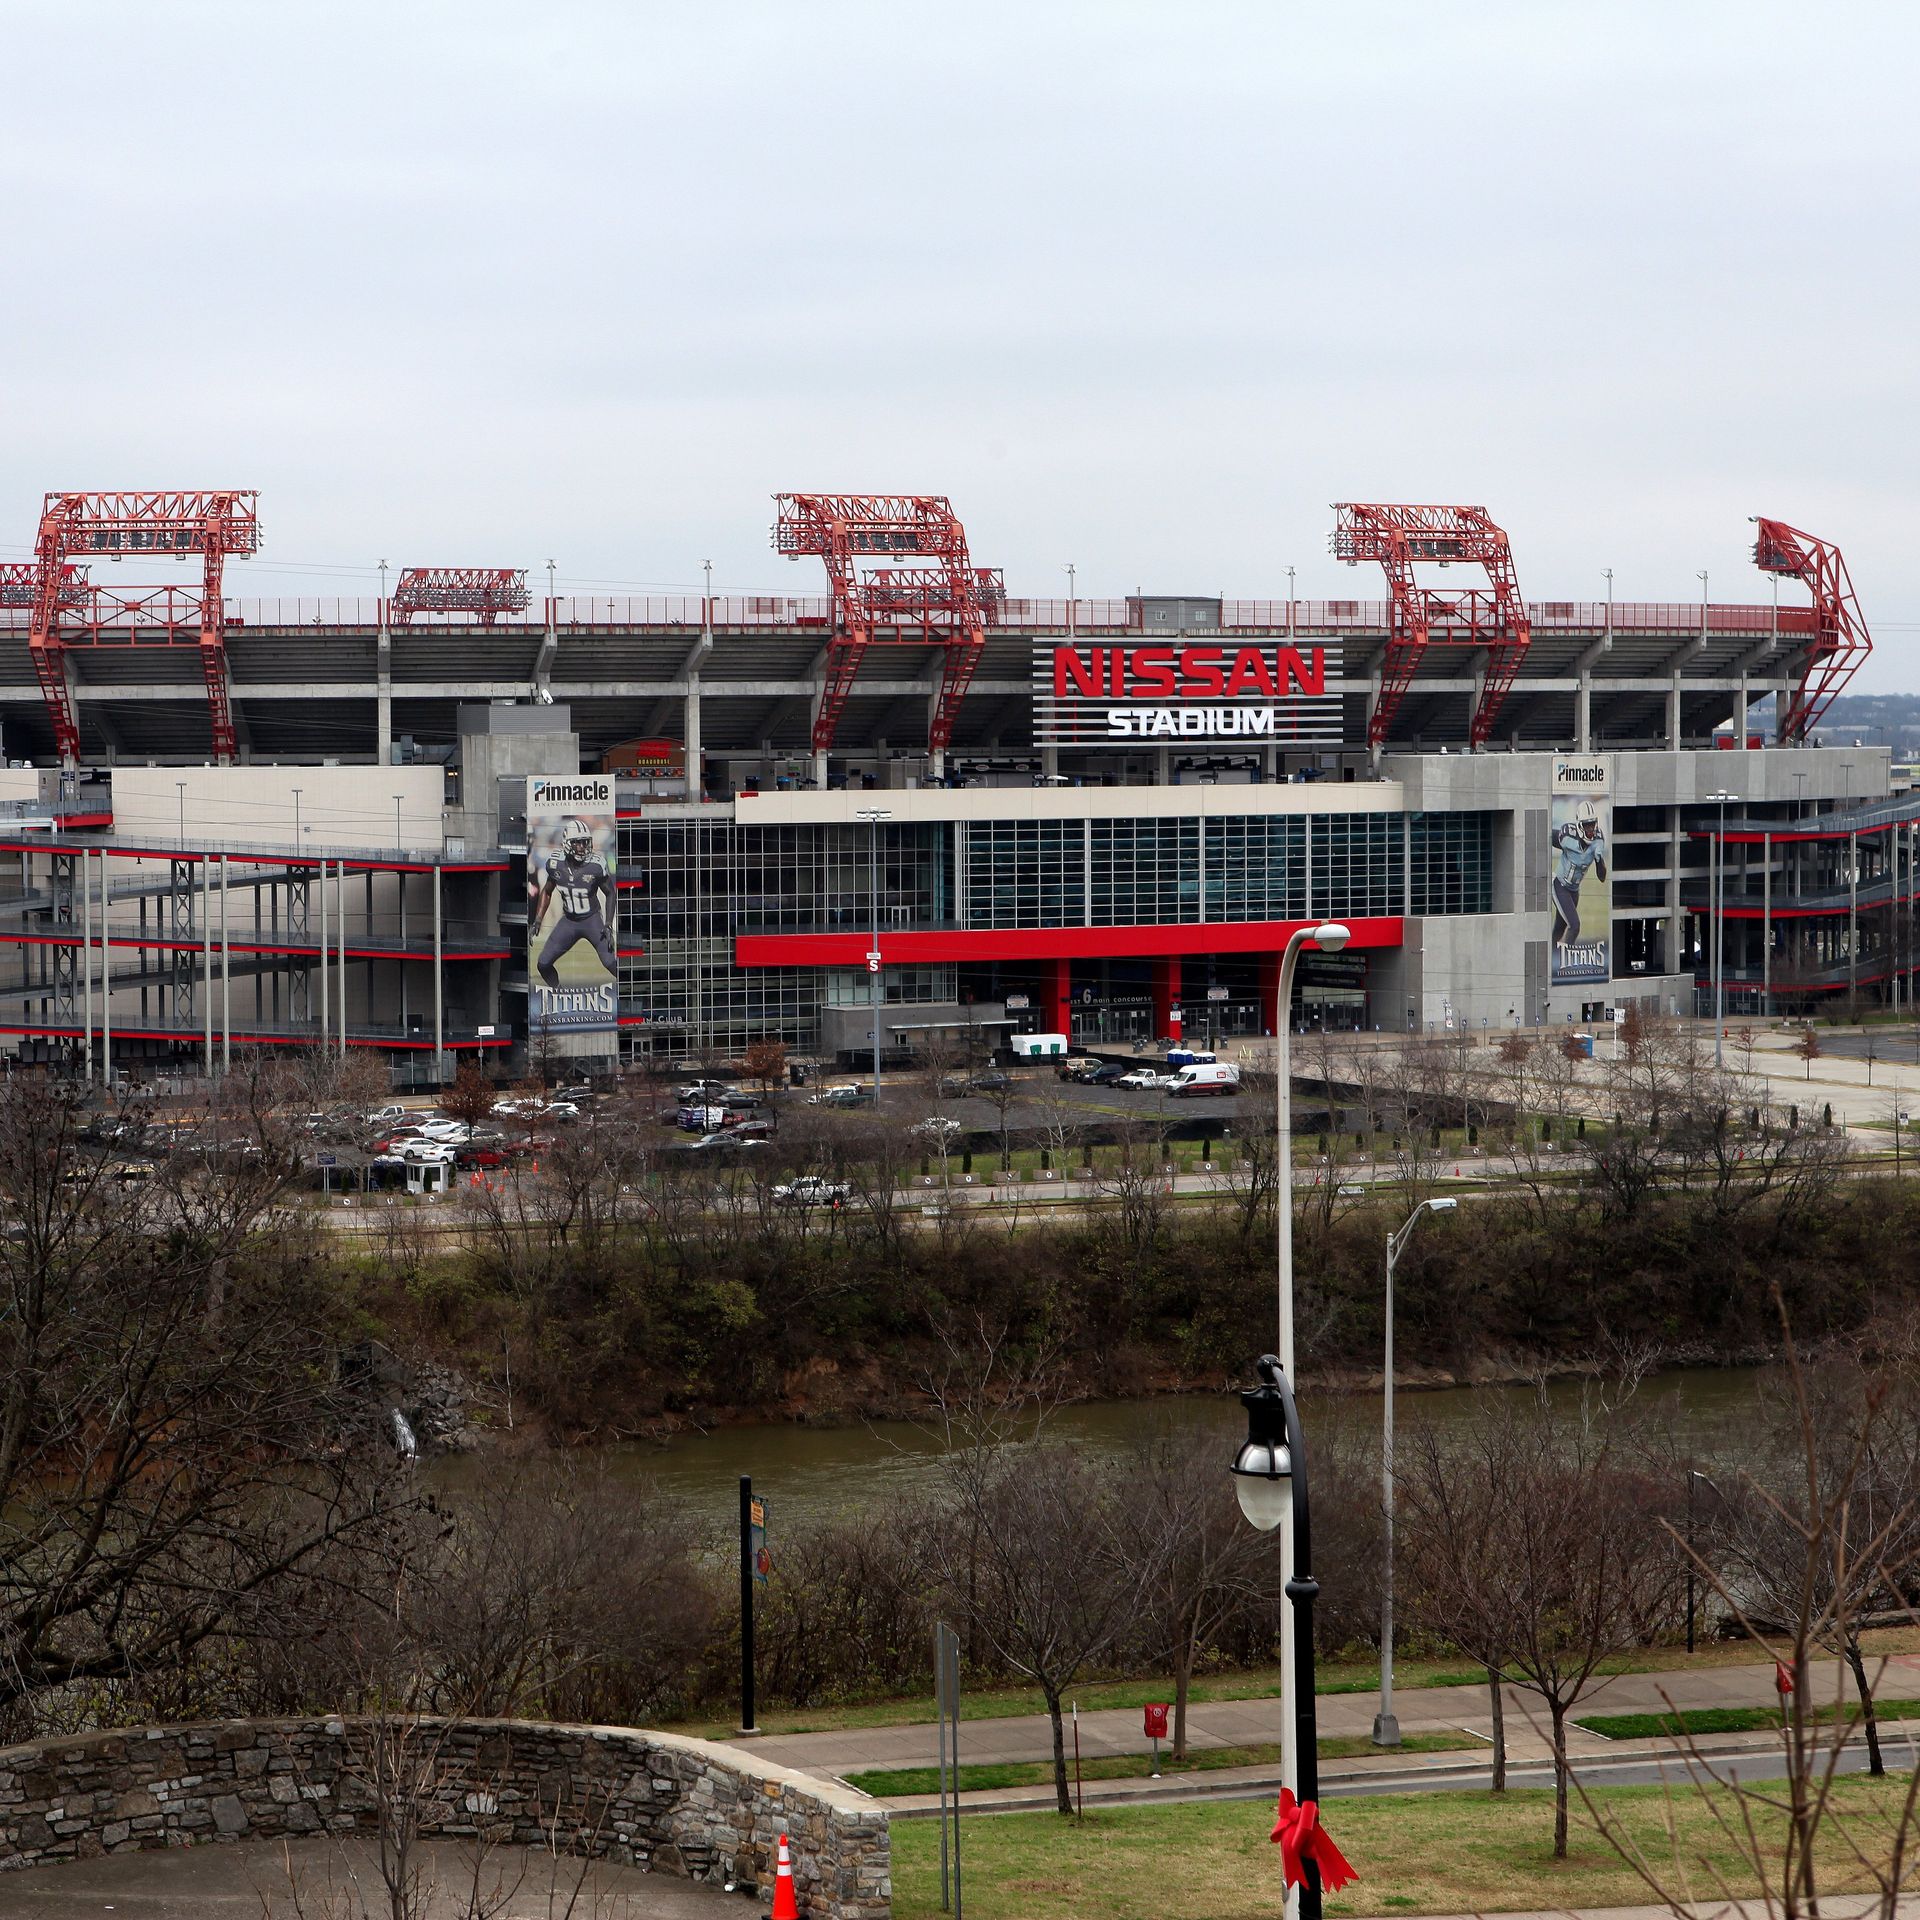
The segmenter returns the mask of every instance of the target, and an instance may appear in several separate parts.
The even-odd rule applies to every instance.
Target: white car
[[[1123,1075],[1115,1084],[1120,1087],[1138,1090],[1158,1090],[1168,1083],[1167,1077],[1152,1069],[1140,1068]]]
[[[404,1106],[396,1103],[381,1106],[368,1112],[364,1118],[370,1127],[385,1128],[400,1124],[408,1118],[408,1111]]]
[[[415,1130],[421,1138],[429,1141],[456,1144],[465,1143],[471,1130],[467,1122],[448,1118],[435,1118],[422,1121]]]
[[[948,1117],[935,1115],[928,1117],[914,1124],[911,1131],[917,1135],[921,1135],[936,1143],[950,1143],[959,1138],[966,1130],[961,1123]]]
[[[803,1207],[829,1206],[836,1207],[852,1197],[853,1188],[848,1183],[831,1181],[821,1176],[801,1176],[790,1183],[775,1186],[772,1191],[772,1199],[779,1205]]]
[[[455,1150],[451,1144],[424,1139],[407,1139],[393,1143],[394,1153],[405,1163],[420,1165],[453,1165],[456,1160]]]

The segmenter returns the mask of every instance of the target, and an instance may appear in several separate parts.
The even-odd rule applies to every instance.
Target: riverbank
[[[824,1427],[917,1417],[985,1330],[1008,1361],[1044,1367],[1049,1395],[1070,1401],[1147,1399],[1228,1388],[1243,1379],[1271,1310],[1271,1217],[1229,1193],[1207,1209],[1122,1206],[1105,1214],[1020,1226],[965,1218],[936,1234],[903,1231],[902,1207],[855,1204],[826,1215],[739,1204],[684,1219],[594,1227],[530,1220],[455,1252],[435,1246],[334,1254],[346,1311],[397,1350],[456,1368],[473,1387],[476,1419],[499,1433],[533,1429],[560,1442],[647,1442],[741,1425]],[[1486,1195],[1414,1240],[1398,1267],[1396,1337],[1405,1387],[1480,1385],[1578,1372],[1630,1346],[1643,1359],[1707,1366],[1755,1365],[1778,1350],[1777,1290],[1800,1340],[1853,1332],[1920,1301],[1910,1248],[1920,1228],[1920,1187],[1905,1178],[1722,1180],[1709,1164],[1681,1191],[1662,1191],[1628,1168]],[[1418,1187],[1304,1198],[1295,1241],[1303,1383],[1331,1393],[1375,1383],[1382,1336],[1379,1246]]]

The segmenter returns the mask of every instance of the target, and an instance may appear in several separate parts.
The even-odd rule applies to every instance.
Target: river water
[[[739,1476],[751,1474],[756,1494],[767,1498],[772,1526],[811,1524],[934,1488],[943,1444],[936,1430],[903,1420],[832,1427],[793,1425],[733,1427],[609,1449],[606,1457],[617,1474],[652,1479],[716,1528],[730,1525],[737,1510]],[[1670,1426],[1686,1450],[1723,1461],[1744,1451],[1743,1430],[1750,1426],[1763,1377],[1752,1369],[1685,1369],[1654,1376],[1639,1388],[1653,1415]],[[1143,1429],[1175,1424],[1217,1431],[1223,1472],[1245,1428],[1243,1413],[1234,1394],[1173,1394],[1142,1401],[1086,1403],[1060,1409],[1047,1424],[1052,1437],[1116,1458]],[[1530,1386],[1497,1386],[1398,1391],[1395,1416],[1403,1433],[1415,1421],[1452,1421],[1467,1417],[1485,1396],[1530,1392]],[[1383,1409],[1378,1392],[1303,1395],[1302,1411],[1309,1447],[1318,1422],[1359,1422],[1377,1434]],[[1570,1379],[1549,1387],[1551,1398],[1572,1407],[1586,1387]],[[452,1467],[455,1479],[476,1470],[471,1458]]]

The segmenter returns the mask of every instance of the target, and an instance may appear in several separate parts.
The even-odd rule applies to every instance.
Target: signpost
[[[739,1733],[747,1735],[756,1734],[754,1680],[754,1586],[765,1583],[759,1564],[765,1553],[765,1504],[754,1499],[750,1475],[741,1475],[739,1482],[740,1605],[741,1613],[741,1711]]]
[[[958,1730],[960,1717],[959,1638],[944,1621],[935,1627],[935,1663],[941,1841],[941,1907],[963,1920],[961,1876],[958,1769]],[[949,1874],[949,1834],[951,1838],[951,1870]],[[949,1783],[952,1796],[949,1810]]]

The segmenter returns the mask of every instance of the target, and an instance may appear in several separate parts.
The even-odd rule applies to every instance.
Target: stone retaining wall
[[[123,1851],[372,1828],[387,1780],[410,1779],[423,1833],[591,1854],[699,1881],[756,1880],[770,1894],[778,1834],[790,1834],[800,1909],[814,1920],[886,1920],[890,1912],[889,1841],[886,1813],[850,1789],[760,1762],[741,1748],[635,1730],[496,1721],[379,1722],[333,1719],[236,1722],[103,1733],[0,1750],[0,1872]]]

